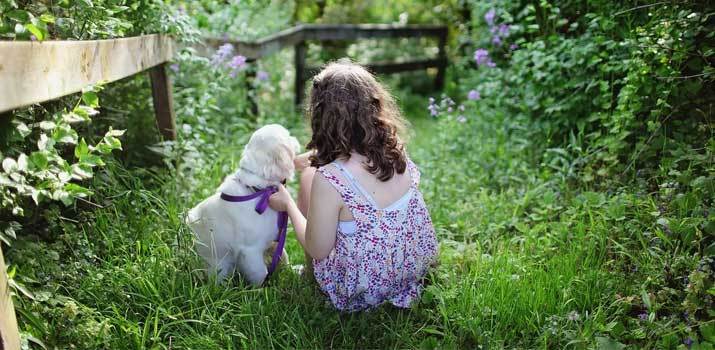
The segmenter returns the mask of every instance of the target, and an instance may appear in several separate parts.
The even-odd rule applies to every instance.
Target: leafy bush
[[[72,125],[89,122],[92,116],[98,114],[99,100],[97,94],[99,87],[91,86],[84,89],[81,99],[71,111],[65,110],[53,114],[49,119],[40,113],[21,113],[11,120],[12,126],[5,128],[6,134],[3,140],[4,153],[0,152],[3,173],[0,174],[0,213],[10,213],[14,216],[23,216],[29,199],[36,205],[49,200],[59,201],[66,205],[70,205],[78,198],[82,198],[92,194],[90,190],[72,181],[81,181],[92,177],[94,167],[104,165],[104,160],[114,149],[121,149],[121,144],[118,138],[124,131],[110,129],[100,141],[94,145],[88,145],[85,139],[79,137]],[[0,238],[6,244],[10,244],[9,237],[15,238],[15,231],[20,227],[16,221],[10,221],[2,224]],[[68,146],[73,146],[74,162],[69,162],[63,157],[67,152]]]

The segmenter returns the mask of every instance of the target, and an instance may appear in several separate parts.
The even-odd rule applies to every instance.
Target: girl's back
[[[434,231],[426,206],[418,188],[419,172],[416,166],[407,158],[407,170],[402,174],[395,174],[390,180],[382,182],[361,165],[360,156],[353,156],[349,162],[335,161],[318,169],[319,173],[333,186],[343,201],[334,249],[327,258],[313,261],[316,281],[338,309],[351,311],[368,308],[387,301],[398,307],[406,307],[419,296],[422,278],[436,257],[437,247]]]

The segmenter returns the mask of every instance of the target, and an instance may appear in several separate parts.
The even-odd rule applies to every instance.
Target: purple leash
[[[256,204],[255,210],[259,215],[264,213],[268,206],[270,196],[278,191],[278,188],[274,186],[270,186],[266,188],[249,195],[241,196],[237,196],[221,193],[220,198],[229,202],[245,202],[260,197],[260,199]],[[278,228],[278,244],[273,254],[266,278],[266,281],[276,269],[282,255],[285,243],[288,223],[288,216],[287,212],[278,212],[277,226]]]

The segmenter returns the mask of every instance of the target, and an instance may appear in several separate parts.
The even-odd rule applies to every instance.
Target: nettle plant
[[[98,114],[99,100],[97,92],[101,90],[101,86],[93,85],[85,88],[80,98],[71,110],[65,109],[44,120],[35,120],[37,113],[18,113],[11,122],[11,129],[8,133],[8,143],[0,153],[2,171],[0,171],[0,216],[22,217],[30,201],[36,205],[51,201],[58,201],[67,206],[72,205],[76,199],[85,197],[93,193],[87,188],[78,183],[92,177],[94,168],[104,165],[104,159],[114,150],[122,148],[119,138],[125,131],[109,129],[101,140],[92,146],[84,138],[80,138],[76,130],[79,124],[91,122],[91,117]],[[8,245],[21,225],[15,221],[0,222],[0,239]],[[66,156],[72,146],[74,150],[71,157]],[[69,162],[66,158],[73,158]]]

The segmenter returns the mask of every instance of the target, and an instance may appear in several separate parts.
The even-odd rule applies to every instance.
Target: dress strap
[[[407,156],[406,159],[407,164],[407,168],[411,177],[412,185],[415,189],[417,189],[419,185],[421,175],[419,170],[413,161]]]
[[[316,170],[331,184],[340,195],[346,206],[352,210],[352,208],[360,204],[354,191],[350,184],[346,184],[343,179],[347,180],[347,176],[339,176],[334,173],[340,170],[339,166],[333,166],[332,168],[329,163],[328,165],[320,167]],[[336,162],[330,163],[334,165],[337,163]]]
[[[378,207],[376,202],[374,199],[357,180],[349,170],[342,164],[338,161],[332,162],[341,172],[348,181],[349,181],[355,191],[356,190],[363,195],[362,196],[377,208]]]

